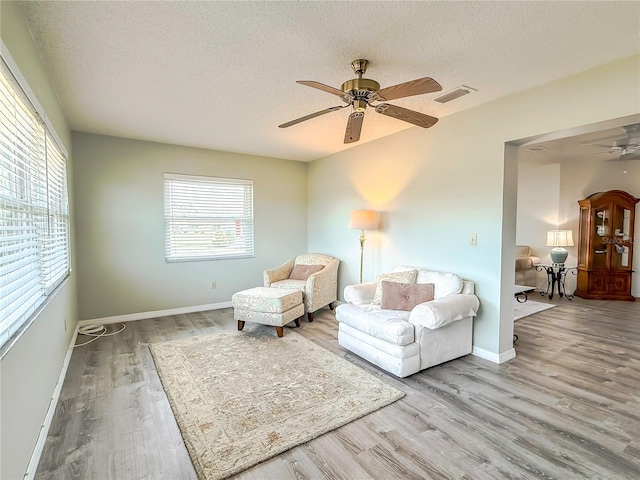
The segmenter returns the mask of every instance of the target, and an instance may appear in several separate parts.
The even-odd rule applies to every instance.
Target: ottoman
[[[238,330],[242,330],[246,321],[274,326],[279,337],[283,337],[283,325],[295,321],[296,326],[299,326],[299,318],[304,315],[303,293],[299,290],[263,287],[257,287],[232,294],[232,303],[234,310],[234,319],[238,321]]]

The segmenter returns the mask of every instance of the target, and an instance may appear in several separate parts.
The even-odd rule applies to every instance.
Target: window
[[[0,67],[0,347],[4,344],[34,317],[34,313],[68,274],[70,269],[68,202],[66,179],[66,155],[57,145],[52,134],[43,121],[38,109],[29,99],[3,59]]]
[[[254,257],[253,221],[253,181],[249,180],[183,175],[164,173],[165,220],[165,258],[167,262],[205,260]]]

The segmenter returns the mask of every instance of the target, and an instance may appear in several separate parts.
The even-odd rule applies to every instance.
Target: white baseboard
[[[52,395],[45,417],[44,421],[41,427],[38,438],[30,459],[24,478],[26,480],[30,480],[34,479],[37,467],[45,445],[48,434],[61,392],[78,334],[78,325],[75,330],[65,356],[60,374]]]
[[[499,354],[480,348],[476,346],[473,346],[472,353],[474,355],[492,362],[499,364],[503,363],[516,357],[516,353],[514,347],[508,350]]]
[[[164,316],[198,312],[232,307],[232,301],[210,304],[177,308],[164,310],[143,312],[106,317],[79,321],[78,324],[80,327],[90,325],[120,323],[145,319],[156,318]]]

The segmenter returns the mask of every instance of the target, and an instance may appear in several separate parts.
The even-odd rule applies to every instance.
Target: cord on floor
[[[118,330],[113,332],[107,333],[107,327],[103,325],[89,325],[78,328],[78,334],[93,337],[92,339],[83,343],[74,345],[74,348],[86,345],[100,338],[105,336],[109,336],[117,334],[121,332],[126,328],[124,323],[121,323],[122,327]]]

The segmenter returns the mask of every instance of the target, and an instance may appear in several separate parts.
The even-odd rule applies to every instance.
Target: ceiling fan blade
[[[378,104],[375,108],[376,112],[425,128],[428,128],[434,125],[439,120],[437,118],[398,106],[387,104]]]
[[[345,134],[344,143],[352,143],[357,142],[360,138],[361,131],[364,117],[364,112],[354,112],[349,115]]]
[[[279,128],[285,128],[319,116],[335,111],[339,110],[350,105],[345,105],[343,106],[335,106],[304,116],[283,124],[279,125]]]
[[[604,137],[595,138],[591,139],[586,142],[581,142],[581,144],[590,144],[590,142],[599,142],[605,140],[612,139],[619,140],[623,140],[629,136],[622,132],[621,133],[617,133]]]
[[[635,161],[640,160],[640,155],[633,155],[635,156],[621,157],[617,157],[612,159],[606,160],[604,161],[608,162],[631,161]]]
[[[606,148],[613,150],[620,150],[623,148],[622,147],[614,145],[601,144],[593,143],[588,143],[582,142],[581,145],[592,146],[596,146]]]
[[[588,156],[605,155],[610,155],[615,154],[616,156],[620,156],[620,152],[618,151],[610,150],[612,151],[594,152],[596,153],[585,154],[580,156],[586,157]]]
[[[442,86],[436,81],[429,77],[425,77],[392,86],[384,88],[377,92],[380,99],[386,101],[411,96],[434,92],[442,90]]]
[[[343,97],[346,95],[343,91],[333,87],[325,85],[321,83],[313,81],[297,81],[295,82],[304,85],[324,91],[338,96]]]

